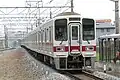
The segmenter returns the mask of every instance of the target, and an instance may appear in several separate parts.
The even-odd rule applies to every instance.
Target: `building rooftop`
[[[96,28],[115,28],[115,26],[116,25],[112,24],[111,19],[103,19],[99,20],[96,20]]]

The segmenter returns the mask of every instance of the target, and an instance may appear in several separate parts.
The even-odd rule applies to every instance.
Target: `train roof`
[[[99,37],[100,39],[109,38],[120,38],[120,34],[111,34],[109,35],[104,35]]]
[[[80,14],[73,12],[64,12],[62,13],[61,13],[55,16],[56,17],[61,16],[72,15],[80,15]]]

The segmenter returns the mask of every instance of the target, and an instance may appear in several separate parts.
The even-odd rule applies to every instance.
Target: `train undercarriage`
[[[58,70],[81,70],[85,67],[87,66],[91,66],[92,67],[94,62],[94,60],[93,62],[91,57],[83,57],[82,55],[76,56],[70,56],[70,55],[67,57],[55,57],[55,58],[45,55],[42,54],[29,49],[24,46],[23,48],[24,48],[34,57],[38,60],[45,63],[46,64],[51,65],[49,66],[53,67]]]

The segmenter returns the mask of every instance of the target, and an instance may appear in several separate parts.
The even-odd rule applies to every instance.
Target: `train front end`
[[[95,43],[95,23],[93,19],[83,18],[81,18],[79,14],[74,14],[70,15],[60,16],[59,17],[55,19],[54,24],[53,32],[54,40],[53,47],[54,61],[56,69],[63,70],[82,70],[83,66],[91,66],[91,63],[92,57],[95,57],[96,46]]]

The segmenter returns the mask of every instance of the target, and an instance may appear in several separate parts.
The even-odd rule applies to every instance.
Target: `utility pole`
[[[119,34],[119,0],[110,0],[114,2],[115,2],[115,28],[116,26],[115,30],[116,28],[116,34]]]
[[[52,19],[52,13],[50,8],[50,19]]]
[[[39,15],[38,22],[38,26],[36,27],[40,26],[41,22],[41,18],[40,14],[41,16],[40,12],[40,8],[37,9],[39,9]],[[39,7],[41,1],[42,4],[42,0],[40,1],[38,1],[38,7]],[[43,8],[43,5],[42,6]]]
[[[73,0],[71,0],[71,12],[75,12],[73,10],[74,5],[73,7]]]
[[[119,1],[117,0],[115,0],[115,22],[116,30],[116,34],[119,34]]]
[[[5,38],[5,42],[4,45],[5,43],[5,48],[8,48],[8,31],[6,26],[4,24],[4,30]]]

